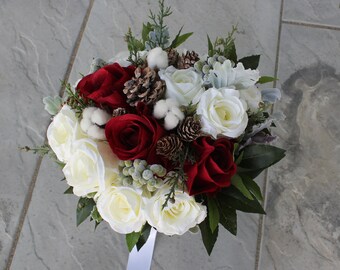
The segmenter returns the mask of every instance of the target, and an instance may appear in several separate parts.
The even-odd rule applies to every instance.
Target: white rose
[[[239,99],[239,91],[231,89],[225,88],[218,89],[210,88],[201,96],[201,100],[197,107],[197,114],[201,116],[202,131],[213,136],[215,139],[219,135],[223,135],[231,138],[235,138],[241,135],[244,131],[248,123],[247,108],[245,102]]]
[[[53,119],[52,123],[48,126],[47,135],[48,143],[60,161],[65,163],[70,159],[71,155],[71,151],[72,143],[76,140],[84,136],[80,128],[79,123],[74,111],[67,105],[64,105],[57,115]]]
[[[194,197],[183,191],[176,191],[174,203],[168,202],[167,206],[163,209],[162,208],[166,198],[166,194],[169,193],[169,186],[164,186],[152,197],[147,201],[145,209],[146,218],[149,224],[157,229],[158,231],[167,235],[181,235],[188,231],[189,229],[194,227],[205,219],[207,215],[207,211],[205,206],[195,201]]]
[[[212,84],[214,88],[220,88],[225,87],[235,89],[246,89],[254,85],[258,80],[260,78],[258,70],[245,69],[242,63],[238,63],[234,69],[230,60],[225,60],[222,65],[220,62],[216,62],[213,66],[213,70],[210,70],[208,79]]]
[[[97,207],[98,211],[103,219],[109,223],[113,230],[119,233],[125,234],[140,231],[142,227],[145,223],[145,219],[143,209],[143,203],[142,196],[135,190],[129,187],[114,187],[112,186],[105,190],[98,198],[97,203]]]
[[[166,97],[171,98],[177,100],[180,105],[188,105],[191,101],[194,105],[198,102],[200,97],[204,91],[204,88],[202,87],[203,81],[200,75],[195,72],[193,68],[185,69],[178,70],[172,66],[171,66],[164,70],[159,71],[160,78],[166,82]]]
[[[147,59],[148,66],[152,69],[158,68],[159,69],[163,69],[167,67],[168,67],[168,56],[167,52],[163,51],[162,48],[158,47],[156,47],[148,52]]]
[[[73,152],[72,156],[63,169],[64,174],[67,182],[73,189],[74,194],[78,196],[85,196],[91,193],[104,191],[106,187],[117,180],[119,174],[118,169],[118,160],[111,150],[108,144],[104,142],[97,143],[91,139],[82,139],[77,141],[73,144],[72,151]]]
[[[252,86],[252,87],[238,91],[240,92],[240,98],[244,100],[247,104],[251,112],[255,112],[257,111],[259,107],[259,103],[261,102],[261,92],[256,86]]]

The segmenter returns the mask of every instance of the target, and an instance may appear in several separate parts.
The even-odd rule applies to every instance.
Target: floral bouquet
[[[258,89],[259,84],[271,82],[276,78],[260,75],[257,67],[261,56],[255,55],[238,59],[234,42],[235,26],[225,38],[217,37],[213,43],[208,35],[207,54],[201,55],[193,51],[175,49],[190,37],[193,33],[182,34],[182,30],[171,40],[164,19],[171,14],[171,9],[161,0],[158,14],[150,12],[150,21],[143,25],[141,38],[134,37],[130,29],[125,37],[129,51],[125,56],[121,54],[108,62],[94,58],[90,73],[79,80],[74,87],[66,83],[66,98],[48,97],[44,99],[45,108],[54,117],[47,131],[48,145],[25,149],[52,156],[61,167],[69,187],[65,192],[79,197],[77,208],[77,226],[89,217],[97,225],[106,220],[113,230],[125,235],[130,252],[135,245],[139,248],[145,243],[152,227],[165,235],[181,235],[189,231],[201,231],[203,242],[210,255],[217,237],[219,224],[236,236],[237,228],[236,210],[263,214],[261,190],[254,180],[261,172],[284,157],[284,150],[267,144],[275,139],[270,130],[281,115],[270,113],[271,106],[280,98],[280,91],[276,89]]]

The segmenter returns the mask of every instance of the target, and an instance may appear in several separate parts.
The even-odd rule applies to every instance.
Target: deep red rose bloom
[[[224,187],[230,186],[231,182],[231,178],[236,172],[237,167],[233,159],[233,144],[229,139],[222,138],[215,140],[209,137],[201,137],[192,143],[192,146],[196,152],[197,162],[194,164],[186,164],[184,168],[186,174],[188,178],[187,181],[187,187],[190,195],[194,195],[202,193],[212,193],[217,191]]]
[[[113,118],[106,124],[105,131],[106,137],[112,150],[120,160],[127,160],[142,159],[147,160],[148,164],[160,163],[159,157],[156,154],[156,143],[165,133],[165,131],[161,125],[153,118],[145,115],[127,114]]]
[[[128,104],[126,102],[126,97],[122,90],[124,87],[124,83],[132,78],[134,75],[135,66],[130,66],[125,68],[120,66],[117,62],[103,67],[93,73],[86,76],[81,79],[76,88],[79,93],[84,97],[93,100],[99,107],[107,106],[112,109],[120,107],[128,108]]]

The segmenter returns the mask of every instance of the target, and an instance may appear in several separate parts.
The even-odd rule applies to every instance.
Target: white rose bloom
[[[107,186],[108,186],[118,178],[118,160],[112,152],[108,144],[104,142],[97,143],[91,139],[82,139],[74,142],[72,149],[72,156],[63,169],[64,174],[67,182],[73,189],[74,194],[78,196],[85,196],[93,192],[99,192],[104,191]]]
[[[248,122],[247,107],[244,101],[240,100],[240,91],[226,88],[217,89],[213,88],[210,88],[201,96],[201,100],[197,107],[197,114],[201,116],[202,131],[213,136],[215,139],[219,135],[223,135],[231,138],[235,138],[241,135],[244,131]]]
[[[240,98],[246,102],[251,112],[256,112],[259,108],[259,104],[261,101],[261,91],[255,86],[253,86],[247,89],[240,90]]]
[[[145,219],[143,209],[143,200],[141,194],[132,188],[128,187],[113,187],[113,186],[106,189],[98,198],[97,203],[97,207],[98,211],[103,219],[109,223],[113,230],[119,233],[125,234],[140,231],[142,227],[145,223]]]
[[[242,63],[238,63],[234,69],[230,60],[225,60],[222,65],[220,62],[216,62],[213,67],[213,68],[210,72],[208,79],[212,84],[216,88],[220,88],[225,87],[233,89],[246,89],[254,85],[258,80],[260,78],[258,70],[245,69]]]
[[[178,70],[172,66],[171,66],[164,70],[159,71],[160,78],[166,82],[166,97],[171,98],[177,100],[180,105],[188,105],[191,101],[194,105],[198,102],[200,97],[204,91],[204,88],[202,87],[203,81],[200,75],[192,68],[186,69],[182,69]]]
[[[158,47],[156,47],[148,52],[147,59],[148,66],[152,69],[158,68],[159,69],[165,69],[167,66],[168,68],[168,56],[167,52],[163,51],[162,48]]]
[[[70,159],[71,155],[71,151],[72,143],[76,140],[84,136],[80,128],[79,123],[74,111],[67,105],[64,105],[57,115],[54,117],[52,122],[49,126],[47,132],[47,136],[48,142],[58,159],[60,161],[65,163]]]
[[[147,201],[145,209],[146,218],[149,224],[157,229],[158,231],[167,235],[181,235],[188,231],[189,229],[194,227],[205,219],[207,215],[207,211],[205,206],[195,201],[194,197],[183,191],[176,191],[175,198],[175,203],[168,202],[168,204],[162,211],[162,206],[166,200],[166,195],[169,191],[169,186],[164,186],[152,197]]]

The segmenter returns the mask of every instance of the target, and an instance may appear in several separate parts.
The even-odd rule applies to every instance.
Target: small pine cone
[[[135,77],[128,81],[124,84],[125,88],[122,90],[127,97],[127,103],[131,106],[136,106],[138,102],[143,102],[148,105],[153,104],[160,99],[161,99],[164,94],[165,90],[165,82],[160,79],[156,71],[148,67],[143,69],[139,67],[135,70]]]
[[[192,116],[189,116],[184,119],[184,121],[178,126],[177,131],[178,135],[183,141],[190,142],[195,140],[199,137],[201,136],[201,126],[200,121],[196,119]]]
[[[179,57],[179,54],[176,49],[172,49],[172,48],[168,50],[168,62],[170,67],[171,65],[175,67],[176,69]]]
[[[115,117],[123,115],[127,113],[126,109],[124,108],[119,107],[119,108],[114,109],[112,115],[112,117]]]
[[[175,158],[177,153],[182,150],[183,146],[183,144],[180,138],[176,135],[172,134],[172,135],[164,137],[159,140],[158,141],[156,147],[156,154],[164,156],[171,160]]]
[[[195,63],[200,60],[199,55],[194,51],[187,51],[186,54],[181,54],[183,55],[178,58],[177,67],[179,69],[187,69],[194,66]]]

